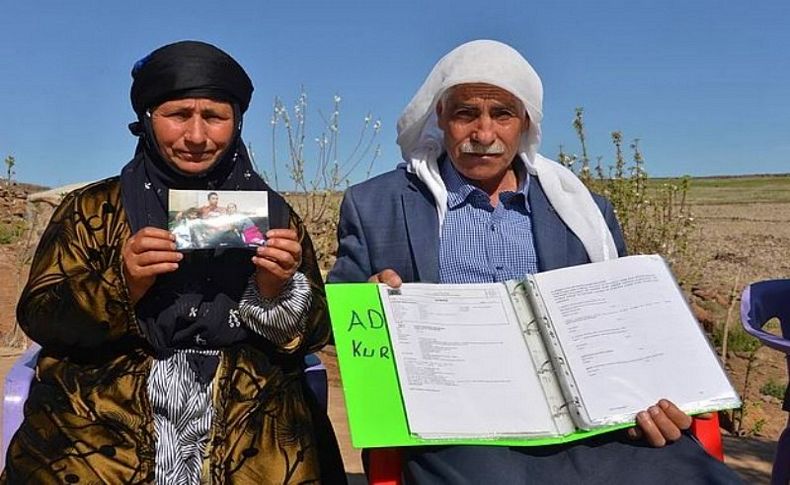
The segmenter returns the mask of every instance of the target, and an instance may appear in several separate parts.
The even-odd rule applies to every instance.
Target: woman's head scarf
[[[543,88],[540,78],[528,62],[512,47],[493,40],[476,40],[459,46],[446,55],[437,63],[420,88],[404,110],[398,122],[398,142],[409,171],[415,174],[428,187],[435,199],[440,226],[443,222],[447,209],[447,192],[439,171],[437,161],[444,151],[442,132],[437,123],[436,106],[448,89],[461,84],[484,83],[499,87],[513,94],[522,102],[530,121],[529,128],[521,138],[519,153],[530,174],[537,177],[550,202],[566,225],[580,238],[591,260],[596,262],[618,256],[613,238],[604,219],[589,192],[576,176],[561,165],[538,154],[541,138]]]
[[[157,106],[167,100],[190,97],[205,97],[229,101],[237,103],[242,113],[246,112],[253,92],[253,85],[243,68],[228,54],[209,44],[193,41],[182,41],[159,48],[136,63],[132,71],[133,83],[131,89],[131,100],[134,111],[141,119],[148,108]]]
[[[244,69],[230,56],[216,47],[202,42],[183,41],[161,47],[136,63],[132,71],[131,103],[138,119],[129,128],[139,139],[134,158],[123,168],[121,175],[122,202],[133,234],[147,226],[167,228],[168,189],[213,190],[246,190],[269,191],[269,222],[271,227],[288,227],[289,210],[282,198],[271,190],[255,171],[241,137],[242,117],[250,102],[253,86]],[[253,269],[248,250],[230,249],[220,252],[206,250],[186,253],[176,272],[158,276],[155,284],[137,304],[136,313],[147,339],[158,353],[165,356],[179,348],[216,349],[244,339],[248,333],[238,323],[236,309]],[[162,102],[185,98],[208,98],[231,103],[234,110],[235,132],[229,145],[210,169],[198,175],[182,173],[160,153],[151,123],[151,112]],[[196,354],[191,361],[199,375],[208,379],[213,375],[217,360]]]
[[[122,171],[122,184],[124,204],[134,233],[144,226],[167,227],[167,189],[219,190],[267,190],[267,186],[254,171],[241,138],[242,120],[251,98],[253,86],[244,69],[229,55],[212,45],[195,41],[182,41],[159,48],[136,63],[132,70],[131,104],[138,118],[129,128],[139,139],[135,157]],[[199,175],[183,174],[161,155],[152,129],[151,112],[162,102],[185,98],[208,98],[232,103],[236,126],[231,142],[211,169]]]

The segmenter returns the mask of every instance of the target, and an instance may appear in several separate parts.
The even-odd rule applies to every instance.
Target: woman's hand
[[[272,229],[267,232],[265,245],[258,247],[256,254],[252,259],[256,267],[256,281],[260,295],[266,298],[274,298],[279,294],[284,286],[296,272],[302,261],[302,249],[296,231],[291,229]]]
[[[178,269],[178,262],[183,259],[183,254],[176,250],[175,237],[168,231],[160,228],[150,227],[144,227],[127,240],[122,248],[123,270],[132,304],[136,304],[154,283],[157,275],[172,272]]]

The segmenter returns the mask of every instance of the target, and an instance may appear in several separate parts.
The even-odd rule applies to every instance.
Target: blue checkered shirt
[[[448,190],[448,211],[441,231],[439,249],[439,282],[446,283],[496,282],[519,278],[538,271],[537,258],[532,232],[530,209],[527,200],[529,181],[526,169],[522,164],[518,168],[520,183],[516,192],[508,191],[499,194],[499,203],[493,208],[487,194],[470,183],[459,174],[446,156],[439,170]]]

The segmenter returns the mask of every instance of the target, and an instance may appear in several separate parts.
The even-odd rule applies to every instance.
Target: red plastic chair
[[[402,459],[400,448],[376,448],[369,450],[368,474],[369,484],[374,485],[402,485]],[[692,432],[709,454],[719,460],[723,461],[723,449],[719,423],[718,414],[714,413],[710,419],[694,419],[691,428]]]

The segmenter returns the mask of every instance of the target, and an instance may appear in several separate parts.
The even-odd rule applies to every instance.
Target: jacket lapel
[[[528,191],[528,200],[532,216],[532,229],[538,261],[539,271],[545,271],[568,266],[567,230],[565,225],[547,199],[538,179],[534,176],[530,176],[530,183]]]
[[[412,184],[402,195],[402,201],[405,221],[409,243],[409,249],[414,263],[415,281],[426,282],[438,282],[438,250],[439,246],[438,217],[433,201],[433,197],[426,192],[424,193]]]

